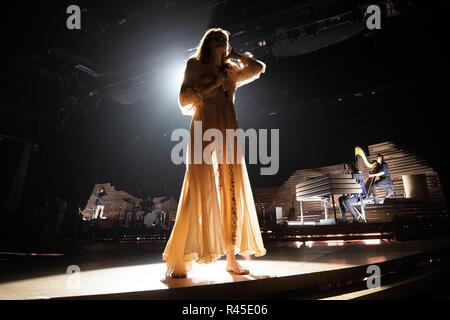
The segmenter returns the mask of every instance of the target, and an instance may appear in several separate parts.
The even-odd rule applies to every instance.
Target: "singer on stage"
[[[260,74],[265,72],[266,64],[253,58],[250,53],[238,54],[231,49],[229,42],[229,32],[219,28],[214,28],[207,31],[201,40],[195,55],[187,60],[183,83],[179,95],[179,104],[182,114],[192,116],[187,156],[187,165],[174,227],[162,256],[167,264],[166,276],[185,278],[192,267],[192,260],[201,263],[212,263],[226,254],[227,260],[226,271],[238,274],[246,274],[250,272],[237,262],[235,255],[247,256],[252,255],[259,257],[266,254],[261,235],[254,200],[243,154],[237,160],[239,144],[235,143],[234,158],[231,164],[226,162],[227,150],[224,139],[221,155],[215,148],[211,153],[212,164],[204,163],[196,164],[193,157],[194,137],[193,122],[202,121],[202,133],[211,128],[219,129],[223,137],[227,136],[225,130],[238,128],[234,107],[235,89],[259,78]],[[210,141],[203,141],[202,150],[209,145]]]

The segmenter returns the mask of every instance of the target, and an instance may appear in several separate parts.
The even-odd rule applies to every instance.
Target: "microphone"
[[[227,99],[229,96],[229,92],[225,81],[223,84],[222,82],[223,93],[224,91],[224,95]],[[228,65],[224,64],[220,69],[220,72],[226,71],[228,69]],[[227,80],[227,77],[226,78]]]

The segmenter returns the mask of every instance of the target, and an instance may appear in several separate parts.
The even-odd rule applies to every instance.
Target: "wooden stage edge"
[[[262,279],[195,286],[143,291],[106,294],[75,296],[55,298],[51,300],[187,300],[230,300],[253,299],[274,299],[278,295],[292,291],[302,291],[317,290],[331,284],[351,282],[355,284],[364,282],[368,276],[367,269],[370,264],[363,264],[357,266],[347,267],[331,270]],[[380,268],[382,276],[392,273],[410,272],[419,265],[430,264],[437,261],[447,261],[450,256],[449,245],[438,249],[429,250],[382,262],[375,264]]]

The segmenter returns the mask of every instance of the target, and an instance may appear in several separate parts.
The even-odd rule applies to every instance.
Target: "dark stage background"
[[[22,139],[34,143],[26,180],[22,204],[23,212],[60,192],[72,207],[84,206],[95,183],[110,182],[117,187],[139,197],[169,195],[179,196],[186,166],[171,163],[170,152],[175,143],[169,140],[173,129],[189,127],[190,117],[182,116],[177,105],[177,80],[185,60],[208,28],[217,26],[242,35],[231,38],[231,43],[237,51],[245,52],[245,42],[260,35],[270,35],[293,21],[306,23],[351,9],[364,1],[118,1],[75,1],[82,9],[82,30],[70,31],[65,27],[67,1],[15,1],[2,8],[2,86],[0,120],[0,134]],[[423,155],[440,174],[443,187],[448,200],[448,167],[446,158],[448,122],[446,113],[448,96],[448,27],[445,20],[450,8],[447,1],[414,2],[402,15],[382,20],[382,29],[371,32],[365,30],[348,39],[305,54],[277,58],[268,50],[252,52],[268,66],[260,79],[238,90],[235,103],[239,126],[244,129],[253,128],[280,129],[280,171],[274,176],[259,176],[259,165],[247,165],[252,187],[279,186],[297,169],[342,163],[353,158],[354,145],[364,146],[389,140]],[[2,138],[0,144],[3,161],[0,193],[3,201],[14,175],[24,145],[19,141]],[[126,82],[146,73],[144,97],[139,99],[142,92],[131,94],[130,103],[124,104],[110,95],[112,88],[129,88]],[[73,61],[90,66],[102,76],[95,78],[73,68]],[[302,5],[311,11],[292,18],[289,12],[299,12]]]

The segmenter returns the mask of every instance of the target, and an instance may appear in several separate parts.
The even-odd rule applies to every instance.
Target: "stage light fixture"
[[[79,64],[74,67],[79,70],[84,72],[84,73],[88,74],[93,77],[96,78],[100,77],[100,74],[94,71],[88,67],[84,66],[84,65]]]

